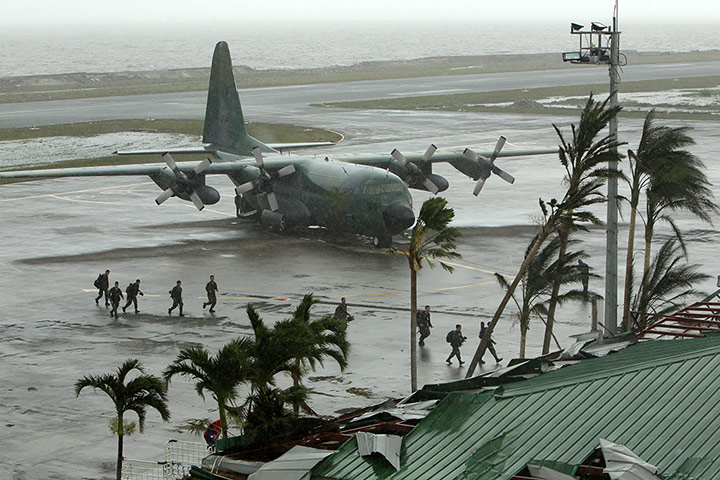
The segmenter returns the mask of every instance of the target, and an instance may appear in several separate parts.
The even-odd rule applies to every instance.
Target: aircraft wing
[[[46,169],[30,170],[0,171],[0,178],[51,178],[97,176],[132,176],[157,174],[166,169],[166,164],[154,164],[121,165],[105,166]],[[251,158],[246,161],[219,162],[212,163],[201,172],[205,174],[223,174],[232,175],[242,181],[242,173],[246,170],[252,170],[256,168]],[[266,165],[268,169],[278,169],[290,164],[294,163],[292,158],[268,161]],[[190,174],[197,166],[199,162],[176,162],[178,169],[185,174]],[[252,176],[255,172],[247,172]]]
[[[405,156],[396,149],[388,155],[358,156],[343,158],[342,161],[387,169],[398,176],[411,188],[428,191],[435,193],[446,190],[449,186],[448,180],[432,172],[432,163],[447,162],[459,171],[477,182],[473,192],[476,196],[492,173],[509,183],[514,183],[515,179],[512,175],[498,167],[495,163],[496,158],[506,157],[553,154],[558,152],[558,148],[515,149],[507,151],[501,151],[506,139],[501,137],[493,151],[474,151],[467,149],[460,151],[454,151],[450,150],[438,151],[434,145],[421,154],[409,154]]]
[[[280,152],[288,150],[319,147],[326,146],[330,146],[335,145],[335,142],[331,142],[317,142],[295,143],[275,143],[265,144],[270,147]]]

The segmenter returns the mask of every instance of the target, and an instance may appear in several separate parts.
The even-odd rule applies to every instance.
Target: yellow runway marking
[[[462,289],[471,287],[476,286],[481,286],[494,284],[496,282],[487,281],[489,282],[485,282],[456,286],[439,288],[436,290],[442,291],[451,290]]]
[[[406,293],[404,292],[383,292],[381,293],[356,294],[335,295],[333,296],[329,296],[326,298],[340,298],[344,297],[348,298],[353,297],[380,296],[384,296],[395,295]]]

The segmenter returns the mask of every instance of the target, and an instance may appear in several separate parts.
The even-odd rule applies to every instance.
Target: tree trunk
[[[548,313],[545,326],[545,330],[542,351],[542,356],[549,352],[554,326],[554,319],[561,282],[561,277],[557,274],[554,282],[548,309]],[[558,265],[561,265],[566,255],[569,236],[569,228],[563,228],[560,233],[561,243],[558,255]]]
[[[629,223],[628,244],[626,258],[625,283],[624,288],[623,311],[622,323],[624,332],[629,332],[632,328],[632,322],[630,314],[632,265],[634,249],[634,244],[635,228],[637,212],[637,200],[634,196],[638,195],[633,191],[631,203],[631,209]]]
[[[223,439],[228,439],[227,430],[227,419],[225,406],[223,401],[218,400],[218,408]]]
[[[299,379],[296,374],[293,373],[292,376],[293,382],[293,386],[298,388],[299,384]],[[300,406],[298,403],[294,403],[293,406],[293,411],[296,418],[299,414],[299,410]],[[299,359],[295,359],[295,365],[297,370],[299,371],[300,364],[300,360]]]
[[[647,287],[648,279],[647,277],[649,272],[650,266],[651,245],[653,233],[653,225],[649,214],[645,229],[645,242],[643,274],[641,281],[640,292],[641,298],[640,303],[641,309],[646,309],[648,297]],[[644,330],[647,317],[645,313],[641,313],[639,321],[639,327]]]
[[[123,420],[121,416],[118,419],[118,444],[117,455],[116,476],[116,480],[121,480],[122,474],[123,447],[124,434],[123,429]]]
[[[532,248],[526,257],[522,264],[511,285],[507,290],[492,319],[487,325],[486,332],[479,345],[469,366],[466,378],[470,378],[487,348],[491,335],[503,312],[507,304],[510,300],[522,277],[539,250],[540,247],[548,235],[549,228],[547,224],[541,231]]]
[[[413,269],[412,262],[410,268],[410,351],[411,363],[410,367],[411,379],[411,391],[414,392],[417,390],[417,355],[416,332],[417,287],[417,272]]]
[[[520,348],[519,353],[519,357],[521,358],[525,358],[526,343],[527,329],[528,328],[522,328],[522,325],[521,327]]]

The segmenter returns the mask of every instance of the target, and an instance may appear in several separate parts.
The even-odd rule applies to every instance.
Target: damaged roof
[[[644,460],[656,466],[663,478],[702,479],[720,478],[720,335],[711,335],[705,338],[643,342],[604,357],[589,359],[525,381],[509,384],[487,393],[454,393],[449,395],[404,438],[399,472],[377,456],[360,457],[354,437],[313,469],[313,479],[406,479],[429,478],[495,480],[512,478],[530,463],[546,462],[578,466],[600,446],[600,438],[624,445]]]

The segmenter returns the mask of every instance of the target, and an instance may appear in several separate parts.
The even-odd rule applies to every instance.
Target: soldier
[[[430,334],[430,328],[434,327],[431,325],[430,312],[430,307],[431,306],[427,305],[424,307],[424,311],[418,311],[416,315],[416,321],[420,334],[419,346],[424,346],[424,341]]]
[[[168,293],[172,296],[173,304],[168,310],[168,314],[171,314],[172,310],[179,306],[179,316],[184,316],[183,312],[182,289],[180,280],[178,280],[176,286]]]
[[[496,344],[491,335],[487,348],[495,359],[497,364],[502,361],[502,358],[497,356],[497,354],[493,345]],[[484,322],[481,322],[479,337],[481,339],[483,338],[487,329]],[[483,364],[485,363],[481,358],[479,363]]]
[[[138,278],[134,283],[130,283],[126,289],[127,299],[126,305],[122,309],[124,313],[125,313],[128,306],[134,303],[135,313],[139,313],[138,307],[137,296],[138,294],[144,296],[143,292],[139,290],[140,284],[142,282]]]
[[[98,295],[95,300],[97,306],[99,304],[99,299],[105,296],[105,306],[109,306],[109,300],[107,296],[109,285],[109,276],[110,270],[106,270],[104,273],[100,273],[94,283],[94,285],[98,290]]]
[[[466,363],[462,361],[460,353],[460,347],[468,337],[463,336],[461,329],[461,325],[457,323],[455,330],[449,332],[447,336],[447,341],[451,344],[452,350],[450,356],[446,360],[447,363],[451,365],[452,364],[451,360],[453,356],[457,357],[460,366]]]
[[[347,312],[347,308],[346,299],[347,298],[343,297],[340,304],[336,308],[334,315],[335,317],[343,320],[347,322],[351,321],[355,318]]]
[[[119,306],[121,298],[124,298],[122,291],[119,287],[119,281],[114,282],[114,287],[110,289],[107,293],[106,298],[109,297],[112,305],[112,309],[109,316],[113,317],[118,318],[117,310]]]
[[[206,285],[206,289],[208,300],[207,302],[203,302],[203,309],[210,305],[209,313],[215,313],[214,307],[215,307],[217,301],[216,297],[216,293],[219,288],[214,280],[214,275],[210,275],[210,281]]]

